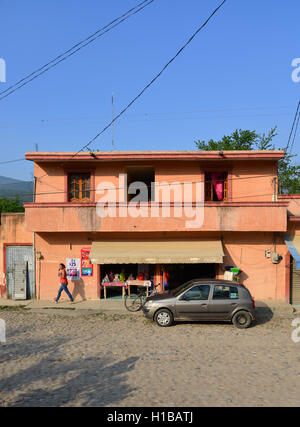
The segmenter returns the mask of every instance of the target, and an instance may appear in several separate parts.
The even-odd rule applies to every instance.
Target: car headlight
[[[145,307],[150,308],[152,306],[153,306],[154,303],[151,299],[150,301],[146,301],[145,306]]]

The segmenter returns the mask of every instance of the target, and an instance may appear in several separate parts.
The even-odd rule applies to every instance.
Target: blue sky
[[[299,36],[300,2],[296,0],[285,2],[266,0],[229,0],[207,26],[188,47],[171,65],[160,78],[115,125],[115,150],[193,150],[197,139],[221,138],[225,134],[230,134],[237,128],[255,130],[261,134],[277,124],[276,148],[286,144],[300,93],[300,84],[292,81],[292,59],[300,57]],[[26,151],[34,151],[37,143],[40,151],[77,151],[105,126],[111,118],[111,94],[115,93],[115,112],[120,111],[153,77],[175,53],[220,2],[213,0],[156,0],[150,6],[25,87],[0,102],[0,136],[2,151],[1,161],[21,158]],[[5,59],[7,67],[7,82],[0,84],[1,91],[138,3],[132,0],[99,1],[95,0],[27,0],[2,0],[0,23],[0,58]],[[0,174],[21,179],[30,179],[33,168],[29,161],[0,166]],[[112,150],[110,129],[93,144],[93,149]],[[300,131],[293,151],[300,156]]]

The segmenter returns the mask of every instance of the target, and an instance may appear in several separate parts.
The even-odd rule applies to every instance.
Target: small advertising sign
[[[82,248],[81,251],[81,276],[90,276],[90,278],[93,274],[93,266],[90,262],[90,261],[89,257],[91,248]]]
[[[67,279],[70,280],[80,280],[80,258],[67,258],[66,261]]]

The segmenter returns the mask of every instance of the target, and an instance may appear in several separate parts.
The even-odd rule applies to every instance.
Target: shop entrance
[[[100,265],[101,279],[101,284],[103,289],[105,288],[104,296],[107,298],[111,298],[118,299],[124,296],[125,292],[128,292],[128,283],[138,282],[140,286],[147,285],[149,290],[154,281],[154,271],[155,265],[145,264],[107,264],[103,265]],[[135,292],[136,286],[130,284],[130,290]]]
[[[105,294],[107,298],[114,298],[118,299],[124,296],[126,286],[123,284],[129,281],[139,281],[141,284],[150,281],[153,286],[154,282],[156,285],[161,284],[161,289],[170,290],[188,281],[195,279],[214,279],[216,276],[216,264],[166,264],[162,265],[150,264],[102,264],[100,267],[102,288],[106,287]],[[133,287],[132,292],[136,291]]]
[[[163,270],[166,270],[169,274],[169,288],[172,289],[188,281],[195,279],[214,279],[216,276],[216,264],[167,264],[163,266]]]

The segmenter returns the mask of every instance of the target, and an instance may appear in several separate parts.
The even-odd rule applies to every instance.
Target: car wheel
[[[246,311],[239,311],[233,316],[232,321],[233,325],[240,329],[245,329],[249,327],[251,325],[252,321],[252,317],[250,313]]]
[[[155,322],[161,327],[166,327],[170,326],[173,322],[173,316],[171,312],[169,310],[165,309],[162,309],[158,310],[154,317]]]

